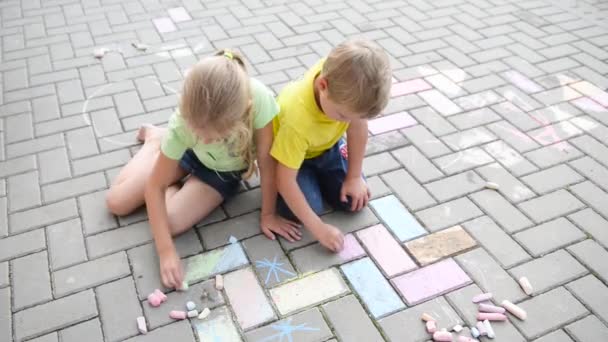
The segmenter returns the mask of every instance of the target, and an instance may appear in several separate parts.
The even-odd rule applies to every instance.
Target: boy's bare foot
[[[320,244],[332,251],[337,253],[341,251],[343,247],[344,241],[344,237],[342,233],[339,229],[334,226],[327,224],[323,223],[316,227],[311,227],[309,228],[313,236],[318,240]]]
[[[150,138],[154,137],[159,136],[162,134],[162,128],[157,127],[151,124],[142,124],[142,125],[139,129],[136,137],[138,141],[143,142],[144,142]]]

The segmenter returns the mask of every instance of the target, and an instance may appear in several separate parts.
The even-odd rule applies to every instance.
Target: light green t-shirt
[[[232,139],[229,137],[222,142],[207,144],[202,143],[189,128],[178,110],[171,117],[169,121],[167,134],[164,136],[161,145],[161,150],[164,155],[173,160],[179,160],[188,148],[192,149],[195,154],[202,163],[207,167],[214,170],[223,172],[230,171],[238,171],[246,168],[247,166],[243,158],[231,152],[229,143]],[[274,96],[270,89],[256,79],[251,78],[251,83],[253,107],[253,125],[254,129],[259,129],[265,127],[279,113],[279,106],[275,100]]]

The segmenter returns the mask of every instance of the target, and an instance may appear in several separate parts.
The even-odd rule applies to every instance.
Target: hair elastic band
[[[228,58],[228,59],[232,60],[234,57],[233,53],[229,51],[225,51],[224,53],[224,57]]]

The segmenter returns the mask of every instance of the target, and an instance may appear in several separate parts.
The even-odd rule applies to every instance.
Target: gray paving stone
[[[599,162],[608,168],[608,147],[600,143],[593,138],[586,135],[581,136],[571,140],[570,141],[574,146],[589,156],[595,159]]]
[[[444,176],[442,172],[438,169],[421,153],[413,145],[392,151],[392,155],[404,166],[406,170],[420,182],[424,183],[430,181],[438,179]],[[384,161],[378,160],[374,162],[380,163]],[[388,169],[381,171],[383,173],[390,170]],[[395,165],[399,165],[396,161]]]
[[[487,164],[488,164],[494,161],[490,155],[489,155],[483,150],[477,147],[474,147],[469,149],[461,151],[441,157],[433,159],[433,161],[441,170],[447,174],[454,174]]]
[[[341,230],[344,235],[360,229],[379,223],[378,219],[369,207],[367,207],[356,213],[336,211],[321,217],[324,222],[335,226]],[[285,250],[289,251],[309,244],[315,240],[305,227],[301,230],[302,234],[301,240],[291,243],[281,238],[279,241]]]
[[[16,143],[11,144],[6,146],[6,154],[7,158],[13,158],[29,154],[31,154],[51,149],[64,146],[64,142],[61,134],[56,134]]]
[[[259,217],[260,213],[256,211],[251,213],[235,217],[229,220],[211,224],[198,229],[200,235],[201,235],[204,247],[208,250],[223,246],[228,244],[230,236],[233,236],[239,240],[244,239],[261,233]]]
[[[425,107],[417,109],[411,111],[410,114],[415,117],[417,121],[421,123],[435,135],[440,136],[458,131],[450,122],[430,107]]]
[[[406,128],[402,130],[402,133],[413,143],[426,157],[431,158],[450,153],[450,149],[431,133],[427,128],[422,125],[418,125]]]
[[[56,183],[44,185],[42,188],[42,192],[45,202],[51,202],[76,196],[97,190],[107,188],[107,183],[103,173],[96,173],[90,175],[79,177]]]
[[[608,193],[602,190],[589,181],[577,184],[570,187],[571,190],[576,196],[580,198],[597,212],[605,217],[608,217]]]
[[[534,342],[573,342],[573,340],[562,330],[558,330],[554,332],[546,335],[538,339],[534,340]]]
[[[426,184],[425,187],[433,196],[441,202],[463,196],[483,188],[486,182],[473,171],[467,171],[456,175],[448,177]]]
[[[7,262],[4,262],[0,263],[0,289],[9,285],[9,263]]]
[[[587,309],[579,302],[566,290],[562,286],[551,291],[519,304],[519,306],[527,312],[528,316],[526,321],[513,320],[513,324],[523,333],[526,338],[533,339],[541,336],[563,325],[579,319],[588,313]],[[546,314],[551,311],[551,315]]]
[[[61,148],[39,153],[38,157],[40,176],[40,183],[45,184],[65,179],[71,177],[70,166],[65,148]]]
[[[30,340],[28,341],[37,342],[58,342],[58,334],[55,332],[53,332],[53,333],[45,335],[41,337]]]
[[[140,300],[145,300],[149,294],[158,288],[164,291],[170,291],[162,286],[161,277],[159,271],[160,267],[158,258],[154,244],[147,244],[142,246],[136,247],[127,251],[127,253],[130,263],[138,294]]]
[[[16,341],[22,341],[28,338],[36,337],[95,317],[98,313],[94,294],[92,290],[88,290],[44,304],[20,311],[14,314],[13,318],[14,322]]]
[[[127,260],[126,254],[123,252],[93,260],[54,272],[53,271],[54,294],[59,297],[103,284],[123,277],[131,273]]]
[[[8,194],[9,212],[17,211],[34,207],[42,204],[40,196],[40,187],[38,177],[38,171],[30,172],[12,176],[8,178],[8,187],[9,191]]]
[[[194,342],[196,341],[192,331],[192,327],[187,320],[183,320],[152,331],[145,335],[140,335],[124,341],[129,342],[160,342],[170,340],[189,342]]]
[[[586,238],[586,235],[569,221],[561,216],[560,218],[545,223],[513,235],[513,237],[525,247],[534,257],[538,257]]]
[[[608,221],[591,209],[588,208],[568,216],[569,219],[571,220],[599,243],[608,249],[608,232],[604,227],[608,226]]]
[[[399,163],[388,153],[381,153],[370,156],[365,157],[363,161],[363,173],[367,176],[372,176],[399,168]]]
[[[290,336],[298,341],[307,342],[317,342],[324,341],[333,336],[333,335],[318,308],[314,308],[298,314],[297,314],[285,319],[254,330],[250,331],[245,334],[245,340],[253,342],[277,337],[277,327],[279,327],[283,324],[288,324],[292,326],[296,325],[297,326],[301,325],[312,330],[297,330]]]
[[[147,221],[134,224],[87,237],[86,241],[89,258],[95,258],[131,248],[143,244],[150,242],[152,238],[149,225]]]
[[[517,282],[482,248],[479,248],[457,256],[454,258],[479,286],[485,291],[493,293],[498,304],[503,300],[507,299],[513,302],[517,302],[527,297],[521,289]]]
[[[40,251],[46,248],[45,236],[43,228],[38,230],[27,232],[22,234],[14,235],[1,239],[0,240],[0,261],[8,260],[20,257],[32,253]]]
[[[585,205],[575,197],[565,190],[562,189],[519,204],[518,207],[536,222],[539,223],[547,221],[557,217],[566,215],[578,209],[582,208]],[[585,188],[576,188],[582,190],[587,190],[586,186]]]
[[[101,329],[101,324],[98,318],[96,318],[89,321],[81,323],[65,329],[59,331],[59,336],[62,342],[78,342],[86,340],[92,342],[104,342],[103,337]]]
[[[608,339],[608,327],[595,316],[591,315],[581,320],[571,324],[565,327],[565,330],[577,340],[583,342],[600,341]]]
[[[82,225],[80,219],[74,219],[53,225],[47,227],[47,239],[51,269],[56,270],[76,264],[87,260],[86,253],[82,231]]]
[[[540,194],[545,194],[550,192],[584,180],[582,176],[565,164],[562,164],[521,178],[522,181],[527,184],[536,192]]]
[[[418,210],[422,208],[430,206],[437,203],[435,199],[408,173],[404,170],[398,170],[381,175],[381,177],[392,190],[395,194],[406,206],[412,210]]]
[[[608,168],[604,167],[590,157],[585,157],[572,161],[568,164],[571,166],[581,174],[583,175],[603,189],[604,191],[608,191]]]
[[[49,273],[47,252],[43,251],[38,253],[11,260],[13,299],[13,310],[15,311],[51,300],[52,299],[50,278]]]
[[[97,143],[92,128],[88,127],[86,127],[79,129],[70,131],[66,133],[66,138],[70,155],[74,159],[80,158],[93,155],[99,153]]]
[[[568,142],[561,142],[553,145],[550,145],[524,154],[525,157],[530,160],[538,166],[542,168],[546,168],[552,166],[583,156],[583,154],[578,149]],[[580,139],[581,138],[577,138],[573,140]]]
[[[464,320],[464,323],[470,326],[474,326],[477,322],[478,305],[472,302],[471,298],[483,292],[475,283],[462,288],[445,295],[445,298]]]
[[[115,151],[90,157],[77,160],[72,163],[74,172],[74,175],[80,175],[124,165],[131,159],[131,153],[126,149],[125,149]]]
[[[34,156],[26,156],[22,157],[16,158],[0,162],[0,177],[4,177],[13,175],[21,173],[27,171],[36,169],[36,161]]]
[[[522,131],[528,131],[528,130],[540,127],[540,123],[534,119],[531,115],[528,114],[511,102],[503,102],[491,107],[505,119]],[[507,89],[508,93],[503,93],[507,99],[514,98],[510,101],[515,101],[517,102],[522,101],[526,107],[530,106],[528,100],[524,101],[522,97],[511,89]],[[521,74],[520,77],[527,81],[523,84],[526,85],[531,81]],[[529,87],[540,88],[538,85],[531,85]]]
[[[371,198],[369,199],[374,199],[388,195],[392,192],[391,191],[381,178],[378,176],[374,176],[366,179],[366,181],[371,193]]]
[[[453,150],[462,150],[482,144],[487,143],[497,139],[494,135],[484,127],[476,127],[469,129],[465,130],[442,137],[441,140]]]
[[[477,169],[478,173],[489,182],[497,183],[499,186],[498,192],[499,192],[512,202],[516,203],[535,196],[534,192],[533,192],[515,177],[498,164],[494,163]]]
[[[352,294],[324,305],[322,307],[326,314],[330,323],[335,331],[337,336],[342,340],[347,341],[352,341],[360,339],[367,341],[383,341],[382,337],[374,325],[365,312],[362,306]]]
[[[133,318],[142,315],[142,310],[136,294],[135,288],[131,276],[111,283],[109,283],[99,286],[96,291],[99,305],[99,311],[103,331],[106,341],[111,342],[118,341],[138,334],[137,326],[133,323]]]
[[[492,190],[484,190],[471,195],[471,199],[500,225],[509,233],[512,233],[526,228],[532,225],[532,222],[515,207],[512,205],[496,191]]]
[[[36,98],[32,100],[32,108],[34,116],[34,122],[40,122],[60,118],[60,113],[58,101],[57,96],[53,94],[53,95]]]
[[[365,156],[370,155],[387,151],[400,147],[407,145],[410,142],[398,131],[392,131],[377,135],[370,136],[366,145]]]
[[[32,115],[29,113],[22,113],[24,114],[15,115],[7,117],[5,120],[6,129],[5,138],[6,143],[8,144],[19,141],[31,139],[34,137],[33,132]]]
[[[461,114],[456,115],[449,117],[449,121],[460,130],[464,130],[475,127],[491,123],[497,121],[501,120],[501,117],[495,113],[492,109],[487,107],[480,109],[474,110]]]
[[[0,289],[0,337],[5,341],[12,341],[12,327],[11,304],[11,300],[10,287]]]
[[[417,212],[416,215],[420,220],[424,226],[433,232],[445,228],[449,227],[482,215],[484,215],[473,202],[466,198],[458,199],[443,203],[434,207]]]
[[[530,151],[535,149],[541,147],[539,144],[525,134],[509,123],[504,121],[487,125],[488,128],[497,136],[519,152],[522,153]]]
[[[487,215],[462,224],[464,227],[504,268],[509,268],[522,262],[530,259],[530,255],[494,222]]]
[[[257,188],[249,191],[242,192],[238,194],[224,203],[223,206],[228,215],[232,217],[244,214],[261,208],[262,196],[261,189]]]
[[[434,317],[442,326],[451,327],[457,324],[462,324],[462,320],[446,300],[442,297],[439,297],[379,320],[378,322],[385,336],[388,340],[393,342],[405,340],[415,342],[427,341],[429,336],[420,320],[421,315],[426,312]]]
[[[254,270],[263,287],[269,288],[285,282],[296,277],[297,274],[290,261],[281,248],[280,244],[276,241],[269,240],[265,235],[258,235],[243,241],[243,246],[254,267]],[[280,271],[272,272],[269,264],[276,262],[276,266],[280,266]]]
[[[533,295],[539,294],[568,282],[584,275],[589,271],[573,257],[564,250],[560,250],[533,260],[509,270],[516,280],[523,276],[527,277],[533,285],[534,290]]]
[[[8,235],[8,217],[7,198],[5,197],[0,197],[0,237],[4,237]]]
[[[608,252],[596,242],[593,240],[589,239],[568,247],[568,250],[582,263],[596,275],[605,282],[608,280],[608,266],[603,261],[608,256]]]
[[[206,281],[189,286],[189,290],[184,292],[175,292],[167,293],[168,300],[162,304],[162,310],[152,307],[145,301],[141,303],[150,329],[156,329],[157,327],[165,325],[173,321],[167,314],[172,310],[185,310],[185,303],[192,300],[198,308],[199,312],[206,307],[213,309],[225,304],[225,301],[222,293],[215,289],[215,280],[211,279]],[[208,298],[204,299],[200,297],[205,290],[208,294]]]
[[[105,204],[105,199],[107,191],[102,191],[96,192],[78,197],[78,201],[81,214],[80,213],[83,223],[83,230],[85,235],[90,235],[118,227],[115,217],[111,214],[109,212]]]
[[[566,288],[580,301],[584,304],[596,315],[605,321],[608,317],[608,309],[604,304],[608,298],[608,287],[604,284],[594,275],[588,275],[566,285]]]

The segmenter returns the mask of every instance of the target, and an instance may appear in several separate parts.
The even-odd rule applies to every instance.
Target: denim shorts
[[[242,176],[242,175],[246,170],[222,172],[211,169],[202,164],[195,154],[191,149],[188,149],[181,158],[180,165],[185,171],[197,177],[197,178],[217,191],[225,200],[230,198],[238,192]]]
[[[297,182],[307,201],[310,206],[317,215],[323,214],[324,210],[323,201],[327,202],[333,209],[345,211],[350,211],[351,203],[350,196],[347,196],[348,202],[342,202],[340,198],[342,186],[346,177],[348,166],[347,146],[345,139],[340,139],[334,146],[319,156],[305,160],[298,171],[297,178]],[[288,207],[280,195],[277,202],[277,212],[284,217],[289,219],[296,220],[295,216]]]

